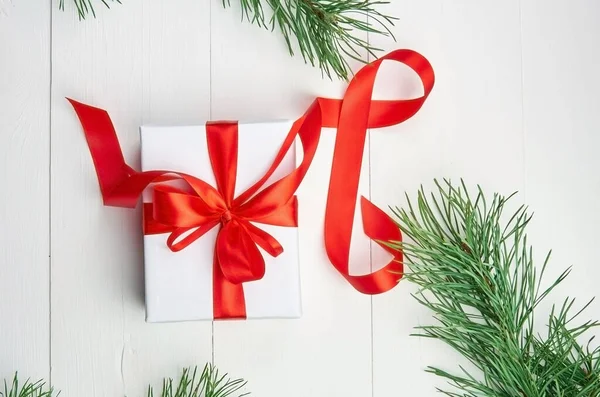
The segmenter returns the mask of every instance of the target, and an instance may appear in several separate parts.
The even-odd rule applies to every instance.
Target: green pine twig
[[[81,20],[85,19],[87,15],[91,14],[95,18],[96,16],[94,6],[95,1],[89,0],[72,0],[76,7],[79,19]],[[115,2],[121,5],[121,0],[100,0],[105,7],[110,8],[109,2]],[[65,6],[64,4],[64,0],[59,0],[59,9],[63,11]]]
[[[390,29],[396,19],[379,11],[379,7],[389,3],[388,0],[240,0],[242,19],[271,30],[279,29],[284,38],[290,55],[300,52],[305,62],[318,67],[330,78],[334,75],[347,81],[351,73],[351,68],[348,59],[365,62],[368,55],[375,57],[380,49],[370,44],[368,35],[380,35],[394,37]],[[94,5],[99,0],[73,0],[80,20],[89,15],[96,16]],[[100,0],[108,9],[112,1],[121,4],[121,0]],[[59,9],[64,10],[66,0],[59,0]],[[223,6],[228,8],[231,4],[231,0],[222,0]],[[264,8],[269,7],[271,16],[267,17]]]
[[[4,384],[3,391],[0,391],[0,397],[57,397],[60,393],[55,395],[52,388],[48,389],[44,381],[40,380],[32,384],[28,378],[21,386],[18,378],[18,374],[16,372],[10,385],[4,379]]]
[[[421,188],[415,203],[409,201],[407,209],[394,209],[399,226],[410,242],[391,242],[392,247],[403,249],[408,270],[404,278],[420,287],[414,295],[415,299],[433,312],[437,324],[418,327],[416,335],[441,340],[466,358],[478,371],[469,371],[461,367],[450,370],[429,366],[428,371],[447,380],[453,389],[440,391],[449,396],[490,397],[592,397],[600,396],[600,348],[591,348],[592,337],[586,345],[579,343],[586,333],[599,325],[598,321],[588,321],[578,325],[573,324],[590,303],[574,313],[574,299],[567,298],[561,305],[554,306],[548,318],[546,331],[543,336],[534,330],[536,307],[568,276],[570,269],[566,270],[546,288],[541,287],[550,256],[548,255],[540,269],[534,266],[532,248],[528,245],[525,230],[531,219],[523,205],[506,219],[503,214],[510,199],[497,194],[489,201],[481,189],[471,195],[463,182],[458,188],[447,181],[442,184],[436,181],[437,191],[428,196]]]
[[[348,80],[351,70],[347,57],[364,63],[367,53],[375,57],[379,49],[369,44],[369,40],[360,37],[362,33],[389,36],[393,37],[390,27],[395,19],[378,11],[377,7],[390,3],[387,1],[371,0],[241,0],[242,18],[262,27],[267,27],[273,30],[277,27],[283,35],[290,54],[294,55],[295,51],[299,51],[305,61],[320,68],[330,79],[333,74],[342,79]],[[273,14],[269,19],[265,17],[263,3],[265,1]],[[222,0],[225,7],[230,6],[230,0]]]
[[[241,389],[245,387],[247,382],[242,379],[233,379],[228,378],[228,374],[221,375],[216,367],[207,363],[200,374],[197,367],[183,369],[182,374],[177,385],[174,384],[173,379],[169,378],[163,380],[162,388],[160,397],[227,397],[235,395],[238,397],[247,396],[250,393],[239,394]],[[154,389],[149,385],[147,396],[154,397]]]

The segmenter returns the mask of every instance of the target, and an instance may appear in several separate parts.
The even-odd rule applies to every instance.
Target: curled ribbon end
[[[86,107],[91,107],[88,105],[86,105],[71,98],[67,97],[65,97],[69,102],[77,114],[80,118],[81,120],[81,112],[85,110]]]
[[[283,253],[284,251],[283,247],[281,246],[280,246],[276,248],[274,253],[273,257],[277,257]]]
[[[87,108],[88,109],[99,109],[92,106],[84,104],[85,103],[80,102],[68,97],[65,97],[73,107],[76,111],[78,114],[79,112],[79,110]]]

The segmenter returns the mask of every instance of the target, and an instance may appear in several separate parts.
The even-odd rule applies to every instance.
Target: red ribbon
[[[70,100],[81,121],[95,165],[105,205],[128,207],[135,207],[139,197],[149,184],[177,178],[185,181],[189,189],[185,190],[162,184],[154,187],[152,203],[144,204],[144,234],[171,233],[166,243],[173,252],[182,250],[216,226],[220,225],[213,263],[213,302],[215,319],[247,317],[242,283],[261,279],[265,272],[265,263],[258,246],[274,257],[283,253],[283,248],[274,237],[249,222],[255,222],[280,226],[297,226],[297,203],[294,194],[308,170],[316,151],[320,134],[321,118],[320,109],[314,105],[300,120],[295,122],[267,173],[238,197],[234,199],[237,168],[238,142],[238,123],[210,123],[206,125],[207,139],[209,155],[217,183],[216,189],[202,180],[186,174],[172,171],[157,171],[135,172],[125,163],[113,125],[107,113],[103,110]],[[294,171],[265,188],[261,189],[281,163],[298,135],[301,139],[304,154],[302,162]]]
[[[420,54],[411,50],[396,50],[362,68],[355,76],[350,83],[343,100],[318,99],[322,110],[324,127],[337,127],[337,131],[325,218],[325,246],[330,261],[354,288],[365,294],[378,294],[388,291],[396,285],[403,270],[402,251],[394,250],[380,242],[401,241],[401,231],[390,217],[364,197],[360,197],[364,233],[395,257],[378,271],[366,275],[354,276],[349,274],[349,262],[350,244],[357,198],[359,181],[367,129],[379,128],[399,124],[411,118],[422,106],[433,88],[435,79],[433,69],[428,60]],[[424,89],[424,96],[408,100],[372,100],[375,79],[381,65],[386,59],[403,63],[415,71],[421,79]]]
[[[338,127],[325,218],[325,245],[330,260],[334,266],[358,291],[368,294],[382,293],[394,287],[402,273],[402,253],[386,246],[382,242],[401,239],[400,231],[391,218],[365,198],[360,198],[364,233],[393,255],[393,259],[381,269],[372,273],[358,276],[350,275],[348,270],[350,246],[360,173],[367,129],[395,125],[407,120],[421,108],[434,85],[434,74],[431,65],[422,55],[410,50],[397,50],[362,68],[352,79],[343,100],[318,98],[301,118],[295,122],[267,173],[238,197],[234,198],[237,164],[237,123],[210,123],[206,126],[209,155],[217,183],[217,189],[192,176],[172,171],[136,172],[126,164],[111,120],[104,110],[70,100],[81,122],[95,166],[105,205],[134,208],[142,192],[149,184],[175,178],[184,179],[190,190],[177,189],[163,184],[155,186],[153,203],[145,206],[145,234],[170,233],[167,244],[174,252],[183,249],[214,227],[220,225],[214,256],[214,318],[245,318],[245,305],[242,286],[244,282],[261,279],[265,271],[264,260],[257,247],[263,248],[271,256],[277,256],[284,250],[277,240],[250,222],[284,226],[297,226],[297,208],[295,194],[311,163],[317,148],[321,127]],[[424,86],[424,96],[408,100],[372,100],[375,78],[383,60],[392,60],[406,64],[418,74]],[[301,140],[304,154],[302,163],[293,172],[263,189],[265,183],[280,164],[298,135]]]

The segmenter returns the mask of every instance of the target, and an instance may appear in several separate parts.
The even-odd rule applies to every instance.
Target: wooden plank
[[[159,384],[162,376],[176,376],[180,367],[203,363],[211,359],[212,323],[188,323],[153,325],[144,323],[142,236],[139,210],[133,211],[103,207],[93,167],[80,126],[72,110],[63,98],[67,96],[107,109],[114,121],[127,159],[134,167],[139,165],[139,125],[143,123],[164,123],[199,122],[208,116],[209,63],[207,2],[187,1],[171,7],[165,1],[129,1],[110,10],[97,9],[98,18],[79,22],[73,12],[55,13],[53,23],[54,49],[52,151],[53,177],[52,200],[53,296],[53,373],[57,383],[65,384],[64,394],[105,396],[124,395],[143,395],[147,383]]]
[[[600,118],[597,93],[600,88],[600,77],[597,72],[600,56],[597,40],[600,30],[596,17],[600,12],[600,4],[591,0],[565,1],[554,0],[547,2],[535,1],[522,3],[523,37],[523,62],[526,177],[526,200],[535,214],[530,227],[531,242],[535,248],[537,263],[541,264],[547,251],[552,249],[553,255],[548,267],[548,283],[569,266],[573,266],[572,274],[540,308],[542,313],[550,311],[551,302],[558,303],[567,296],[577,297],[576,306],[582,305],[598,293],[597,282],[600,272],[596,264],[597,256],[594,249],[600,236],[600,204],[597,199],[600,191],[599,161],[597,151],[600,146]],[[596,303],[582,316],[581,321],[600,318],[600,306]],[[538,320],[541,327],[548,322],[543,314]]]
[[[49,378],[50,367],[49,290],[49,190],[50,88],[50,3],[34,4],[30,2],[6,3],[0,13],[0,36],[6,38],[0,47],[0,103],[2,114],[0,118],[0,146],[1,150],[0,183],[2,190],[0,200],[0,378],[12,378],[14,371],[19,371],[22,377]]]
[[[14,371],[19,371],[21,377],[44,378],[49,379],[49,233],[49,177],[50,47],[50,2],[21,1],[17,2],[5,2],[0,13],[0,35],[3,39],[0,49],[0,101],[0,185],[2,189],[0,196],[0,378],[12,378]]]
[[[210,0],[189,0],[179,1],[176,6],[168,1],[143,1],[143,59],[142,63],[143,95],[142,124],[169,125],[200,124],[209,119],[210,103],[210,17],[208,12]],[[197,365],[201,367],[212,360],[212,322],[192,322],[169,324],[146,324],[143,320],[143,307],[137,301],[135,305],[129,305],[126,319],[131,338],[129,349],[125,355],[124,366],[125,376],[129,379],[127,389],[130,396],[144,396],[144,385],[151,383],[157,385],[164,376],[178,377],[180,368]],[[139,280],[139,268],[135,270],[130,276]]]
[[[246,377],[250,380],[249,389],[256,395],[273,396],[283,394],[290,396],[322,395],[333,396],[351,395],[366,396],[371,393],[370,299],[354,291],[333,268],[328,262],[323,245],[323,222],[335,132],[324,130],[317,155],[299,193],[300,211],[300,253],[303,317],[298,320],[264,320],[215,324],[215,362],[234,374]],[[347,85],[342,82],[322,79],[320,71],[304,64],[300,57],[289,58],[283,39],[279,35],[246,23],[240,24],[239,10],[225,10],[213,5],[212,18],[212,114],[214,119],[268,120],[300,117],[317,95],[340,97]],[[363,253],[362,262],[369,256],[369,242],[361,239],[354,247],[354,251]],[[362,191],[368,194],[368,177],[362,181]]]
[[[141,120],[142,83],[141,74],[142,47],[140,2],[128,2],[109,11],[98,6],[96,18],[79,21],[72,7],[64,12],[53,12],[52,160],[52,286],[53,319],[52,324],[52,368],[54,381],[62,386],[64,395],[89,395],[104,396],[125,395],[125,381],[122,377],[122,359],[128,344],[125,309],[131,290],[139,286],[125,276],[133,269],[141,271],[142,251],[138,212],[103,207],[94,169],[78,119],[64,96],[107,109],[111,115],[128,160],[137,154],[139,138],[137,130]]]
[[[518,0],[502,2],[460,0],[451,2],[436,1],[422,2],[395,2],[388,7],[389,12],[401,18],[394,32],[398,38],[398,44],[376,40],[375,45],[386,48],[411,48],[420,52],[430,60],[436,72],[436,87],[424,107],[414,118],[399,126],[371,132],[371,176],[373,201],[384,209],[386,205],[401,206],[406,205],[405,192],[413,199],[421,183],[429,191],[433,186],[433,178],[452,178],[455,183],[462,177],[468,185],[481,184],[487,192],[499,191],[507,194],[523,188],[520,25]],[[456,368],[456,362],[462,362],[452,350],[434,341],[409,336],[415,326],[432,323],[431,314],[418,305],[409,295],[416,290],[412,285],[402,284],[392,292],[373,298],[373,330],[374,396],[386,396],[399,392],[411,395],[436,395],[435,387],[444,383],[423,371],[427,365],[438,365],[444,368]],[[403,66],[385,66],[378,81],[375,95],[379,98],[394,98],[420,95],[422,91],[414,74]]]

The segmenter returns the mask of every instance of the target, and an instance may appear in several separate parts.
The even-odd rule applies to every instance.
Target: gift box
[[[147,321],[156,322],[208,319],[283,318],[300,317],[300,284],[298,266],[297,203],[294,195],[314,159],[322,127],[336,129],[336,136],[325,211],[323,242],[330,263],[348,283],[361,293],[372,295],[386,292],[395,287],[403,273],[403,253],[386,243],[402,241],[402,236],[394,220],[365,197],[357,197],[367,131],[404,123],[419,111],[433,88],[435,79],[433,69],[425,57],[412,50],[396,50],[363,67],[352,79],[343,99],[317,98],[297,121],[253,124],[240,124],[231,122],[209,123],[203,126],[171,127],[143,127],[141,131],[143,171],[139,172],[126,163],[112,121],[105,110],[69,99],[80,120],[95,167],[104,205],[134,209],[143,196],[146,281]],[[384,60],[403,63],[415,72],[423,84],[423,95],[415,98],[395,100],[372,100],[375,80]],[[381,267],[371,265],[368,274],[350,274],[350,248],[357,206],[361,212],[363,233],[391,255],[389,262]],[[301,160],[296,164],[293,151],[296,138],[301,142]]]
[[[232,123],[205,125],[169,127],[161,126],[144,126],[140,128],[142,171],[159,170],[176,170],[181,173],[190,175],[218,189],[213,162],[217,161],[209,155],[207,132],[211,127],[217,135],[222,126],[225,130],[232,126],[237,129],[237,142],[222,142],[223,147],[213,147],[215,157],[227,152],[237,160],[225,166],[228,177],[235,179],[233,197],[238,197],[264,175],[269,169],[292,126],[291,120],[265,123]],[[218,234],[222,232],[223,219],[218,221],[211,229],[183,249],[176,252],[168,245],[169,230],[148,231],[148,218],[153,216],[148,209],[145,213],[144,258],[145,276],[146,318],[148,322],[163,322],[214,319],[220,305],[235,304],[226,300],[234,299],[216,290],[215,271],[220,272],[214,262]],[[245,318],[299,318],[301,314],[298,238],[298,228],[249,222],[275,238],[284,250],[277,257],[273,257],[259,247],[265,262],[264,276],[258,280],[243,283],[235,288],[241,288],[245,307]],[[257,193],[274,182],[291,173],[296,167],[295,151],[293,144],[274,172]],[[145,208],[152,202],[156,184],[145,189],[143,199]],[[185,189],[185,181],[177,180],[158,183],[176,189]],[[197,227],[186,232],[192,233]]]

